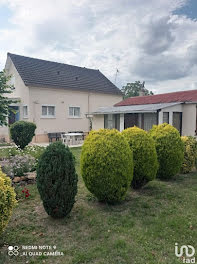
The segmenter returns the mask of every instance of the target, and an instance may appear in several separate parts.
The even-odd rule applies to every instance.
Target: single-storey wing
[[[93,129],[104,128],[115,128],[121,131],[129,127],[136,126],[146,130],[151,130],[152,126],[157,124],[168,123],[172,125],[177,128],[181,135],[195,136],[197,131],[197,113],[196,109],[197,103],[197,90],[192,90],[188,91],[184,91],[154,95],[134,97],[128,98],[116,104],[112,107],[100,107],[96,111],[92,113],[93,117]]]

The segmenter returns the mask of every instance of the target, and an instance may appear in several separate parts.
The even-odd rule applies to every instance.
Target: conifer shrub
[[[182,164],[181,171],[183,173],[187,173],[191,172],[194,167],[195,169],[196,164],[197,154],[197,142],[195,138],[193,137],[182,136],[181,138],[184,144],[184,159]]]
[[[16,145],[22,149],[23,149],[32,141],[33,137],[35,134],[36,125],[34,123],[25,121],[18,121],[16,122],[10,126],[10,134],[12,139]]]
[[[38,162],[37,173],[37,185],[40,196],[43,202],[43,205],[47,213],[51,216],[55,218],[61,218],[67,216],[70,212],[75,202],[75,198],[77,191],[77,175],[75,170],[75,166],[74,157],[72,153],[69,148],[60,142],[54,142],[48,146],[41,156]]]
[[[122,131],[123,136],[125,137],[129,144],[132,151],[133,151],[134,173],[132,183],[133,188],[139,188],[146,184],[148,182],[155,179],[157,174],[158,166],[157,155],[154,141],[146,131],[137,127],[132,127],[126,129]]]
[[[7,225],[12,214],[13,209],[15,206],[17,202],[16,199],[16,195],[13,187],[11,187],[11,181],[9,177],[7,177],[2,171],[0,166],[0,234],[4,231]]]
[[[180,172],[183,160],[184,152],[183,142],[182,141],[179,133],[177,129],[170,125],[171,124],[163,123],[165,124],[155,125],[153,127],[149,132],[150,136],[155,140],[157,155],[158,156],[159,168],[157,174],[158,178],[163,179],[170,179],[175,175]]]
[[[118,202],[124,200],[127,191],[131,183],[133,176],[133,155],[128,143],[119,131],[115,130],[101,129],[97,131],[91,131],[87,137],[82,148],[81,159],[81,173],[84,181],[87,188],[92,194],[96,196],[99,201],[104,201],[109,203],[113,203]]]

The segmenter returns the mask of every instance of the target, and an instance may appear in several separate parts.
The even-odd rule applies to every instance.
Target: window
[[[144,116],[144,130],[149,131],[151,129],[152,129],[153,124],[154,125],[157,125],[157,114],[155,113],[145,113]]]
[[[80,117],[80,107],[69,107],[69,116],[72,117]]]
[[[28,116],[28,106],[24,105],[23,108],[23,118],[27,118]]]
[[[43,105],[42,108],[42,117],[51,118],[55,117],[55,106],[47,105]]]
[[[16,76],[12,75],[10,80],[10,84],[14,86],[15,84],[15,77]]]
[[[163,123],[168,123],[169,125],[169,112],[163,112]]]
[[[117,128],[115,129],[120,130],[120,114],[105,114],[104,117],[104,128],[110,129]]]

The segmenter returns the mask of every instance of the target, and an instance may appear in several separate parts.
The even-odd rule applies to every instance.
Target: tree
[[[133,83],[127,83],[127,85],[122,87],[122,89],[121,89],[124,95],[124,99],[129,98],[127,97],[131,97],[140,96],[140,92],[143,92],[145,96],[146,95],[153,95],[153,93],[154,92],[150,91],[144,87],[145,82],[136,81]]]
[[[4,69],[4,71],[0,71],[0,126],[6,125],[6,126],[8,125],[7,120],[7,119],[9,112],[9,105],[13,103],[15,103],[18,101],[9,98],[5,95],[13,93],[14,88],[12,84],[11,86],[9,83],[10,78],[11,80],[11,76],[7,76]]]

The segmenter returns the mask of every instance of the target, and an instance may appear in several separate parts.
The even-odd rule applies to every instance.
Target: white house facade
[[[8,53],[5,69],[8,75],[12,75],[11,81],[16,90],[9,96],[20,101],[10,107],[17,111],[16,115],[10,112],[9,119],[9,125],[18,120],[30,121],[35,123],[37,127],[34,142],[48,142],[48,133],[78,131],[88,132],[91,128],[91,118],[88,113],[96,111],[99,107],[112,106],[123,98],[119,89],[106,78],[100,71],[59,63],[30,58]],[[0,138],[9,140],[9,127],[0,127]]]

